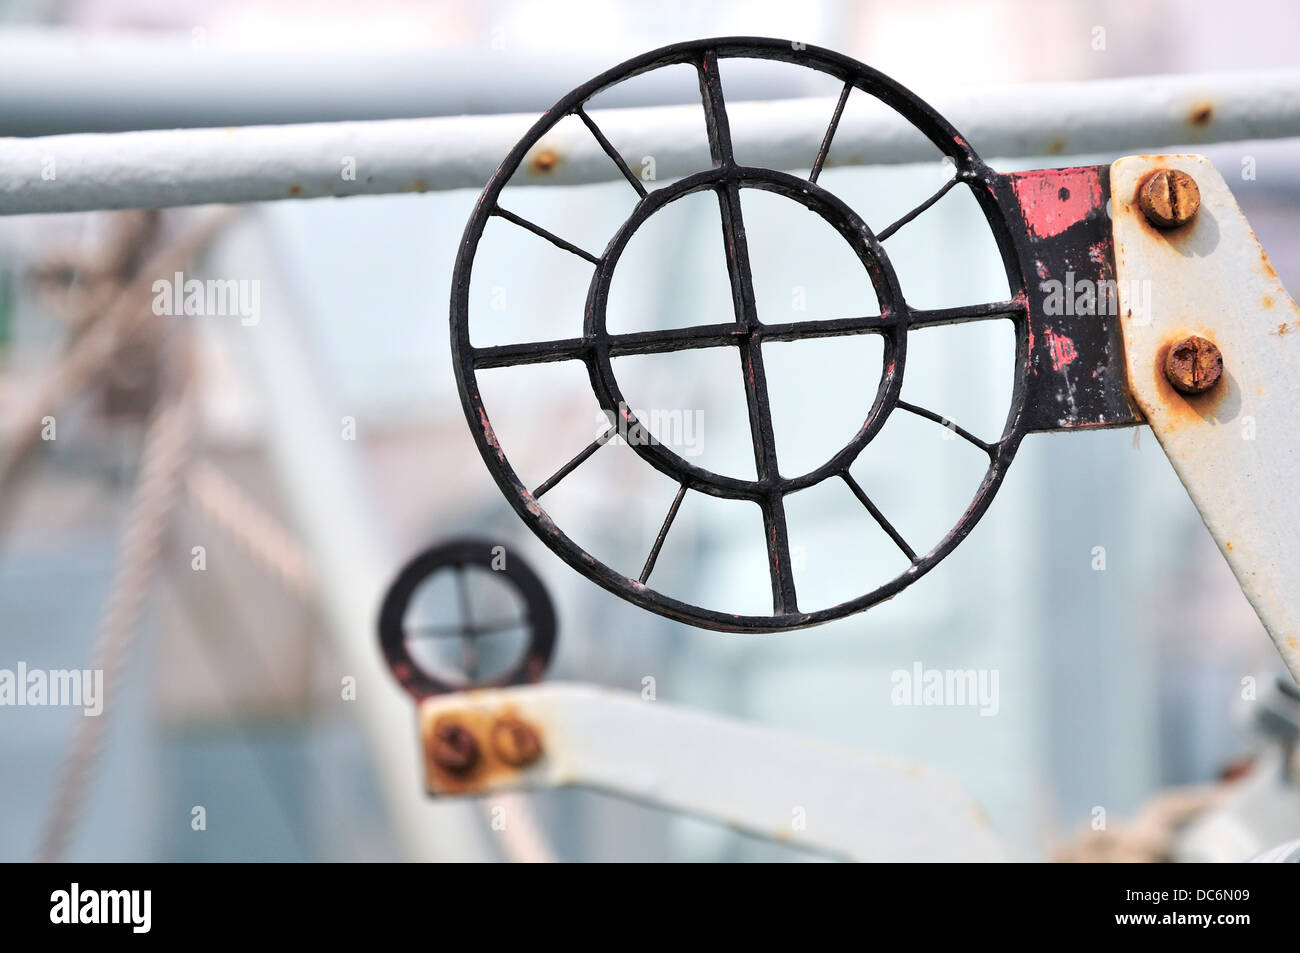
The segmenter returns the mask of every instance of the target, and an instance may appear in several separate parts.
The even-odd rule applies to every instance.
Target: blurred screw
[[[1200,204],[1199,188],[1191,176],[1179,170],[1162,169],[1150,176],[1139,189],[1139,204],[1149,223],[1160,228],[1173,228],[1186,224],[1196,215]]]
[[[541,741],[535,729],[520,719],[510,716],[504,716],[497,719],[491,730],[491,741],[494,751],[501,760],[513,766],[520,767],[535,761],[543,751]]]
[[[466,774],[479,762],[480,753],[478,743],[468,730],[456,722],[444,720],[436,724],[433,731],[430,754],[435,764],[447,772],[454,774]]]
[[[1170,347],[1164,362],[1165,375],[1173,387],[1181,393],[1193,395],[1203,393],[1213,387],[1220,379],[1223,367],[1223,358],[1219,348],[1212,342],[1200,336],[1189,336]]]

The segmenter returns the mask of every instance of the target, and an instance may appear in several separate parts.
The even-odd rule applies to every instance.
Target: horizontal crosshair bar
[[[732,321],[720,324],[702,325],[677,329],[609,335],[603,336],[611,356],[663,353],[699,347],[720,346],[733,343],[746,332]],[[599,337],[586,337],[480,348],[474,349],[474,367],[479,369],[579,359],[585,358],[596,347]]]
[[[636,190],[642,199],[647,197],[647,191],[641,181],[631,170],[626,162],[609,141],[604,134],[580,105],[575,112],[593,135],[602,149],[615,163],[624,176]]]
[[[897,407],[918,416],[939,424],[953,432],[982,450],[992,458],[995,454],[996,446],[980,439],[946,418],[934,412],[898,399]]]
[[[886,331],[895,325],[894,317],[877,315],[763,325],[751,332],[733,322],[673,329],[543,341],[475,348],[472,353],[475,370],[588,358],[600,340],[605,340],[611,357],[641,354],[665,353],[694,348],[740,344],[750,332],[765,340],[792,341],[804,338],[829,337]],[[1019,299],[943,309],[907,311],[909,329],[1025,315],[1028,305]]]
[[[574,254],[593,264],[599,264],[599,258],[563,239],[539,225],[521,217],[497,205],[493,210],[492,214],[522,227],[547,240],[557,247]]]
[[[532,495],[535,499],[539,498],[551,489],[613,437],[617,432],[617,425],[611,425],[607,430],[562,467],[550,478],[533,491]]]
[[[848,471],[844,470],[839,474],[854,494],[881,527],[904,553],[913,564],[917,561],[917,555],[899,533],[870,499],[861,487]]]
[[[445,625],[441,626],[425,625],[407,625],[403,627],[408,637],[431,638],[463,636],[477,636],[528,626],[529,620],[525,617],[511,620],[496,620],[470,625]]]
[[[667,534],[676,516],[683,498],[687,490],[687,485],[682,483],[672,503],[651,550],[639,578],[642,584],[646,583],[654,567]]]
[[[1002,318],[1012,318],[1028,315],[1028,303],[1021,299],[1002,301],[940,309],[909,309],[908,329],[920,328]]]
[[[694,348],[740,344],[750,332],[766,340],[785,341],[881,332],[891,329],[896,323],[892,316],[876,315],[763,325],[751,332],[733,322],[672,329],[553,340],[475,348],[473,354],[474,369],[486,369],[588,358],[600,340],[605,340],[611,357],[641,354],[665,353]],[[1027,313],[1027,304],[1017,299],[943,309],[907,311],[909,329],[1019,316]]]

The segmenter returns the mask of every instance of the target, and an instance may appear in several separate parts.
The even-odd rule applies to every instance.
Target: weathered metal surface
[[[1292,673],[1300,679],[1300,507],[1296,476],[1300,469],[1300,310],[1283,286],[1221,175],[1204,156],[1128,156],[1111,166],[1115,250],[1125,351],[1131,390],[1204,521]],[[1138,205],[1138,189],[1153,172],[1165,167],[1191,175],[1200,188],[1200,211],[1190,223],[1170,231],[1152,227]],[[1165,376],[1169,348],[1191,335],[1207,338],[1222,352],[1223,375],[1215,387],[1197,396],[1179,393]],[[1149,281],[1152,291],[1150,309],[1133,307],[1127,291]]]
[[[1185,225],[1194,218],[1199,208],[1200,199],[1199,190],[1193,178],[1177,170],[1161,169],[1148,177],[1139,188],[1138,196],[1139,206],[1150,223],[1158,228],[1176,228]]]
[[[761,632],[800,628],[842,617],[887,599],[926,573],[968,534],[987,508],[1026,429],[1025,407],[1034,343],[1029,317],[1032,306],[1021,249],[1072,238],[1071,221],[1061,220],[1066,239],[1050,230],[1027,240],[1010,179],[989,170],[966,141],[931,108],[881,73],[833,52],[777,40],[734,38],[681,43],[632,59],[568,94],[513,148],[487,186],[466,229],[453,280],[451,322],[453,360],[466,415],[485,462],[510,504],[547,545],[580,573],[635,604],[677,620],[719,630]],[[571,541],[546,513],[541,497],[604,445],[611,433],[600,436],[534,490],[525,485],[514,471],[493,430],[476,381],[478,370],[561,360],[583,361],[599,404],[618,431],[649,433],[628,407],[615,375],[611,358],[629,354],[662,353],[697,347],[738,347],[754,449],[756,478],[747,481],[703,470],[654,440],[628,441],[639,457],[678,483],[681,489],[638,578],[604,565]],[[718,201],[734,310],[733,321],[665,331],[610,334],[604,321],[611,278],[632,235],[656,212],[686,195],[712,191]],[[741,189],[763,189],[801,204],[834,227],[849,245],[874,285],[880,314],[776,325],[763,324],[756,311],[740,196]],[[805,474],[790,475],[780,470],[769,409],[762,343],[851,334],[878,334],[884,345],[883,371],[858,433],[826,462]],[[594,265],[580,338],[481,348],[470,343],[469,292],[475,253],[487,221],[495,216],[523,228]],[[928,552],[917,554],[850,476],[848,468],[895,410],[943,423],[989,456],[989,466],[971,504],[947,536]],[[741,616],[685,603],[651,589],[647,582],[684,491],[755,502],[762,513],[772,594],[772,614]],[[952,161],[952,176],[940,190],[877,234],[844,202],[816,184],[840,122],[842,102],[856,89],[874,97],[897,112]],[[1004,433],[990,444],[930,411],[898,400],[906,361],[907,332],[915,328],[995,318],[1011,319],[1016,325],[1017,379]],[[598,255],[500,207],[501,190],[561,119],[577,114],[607,157],[638,193],[637,206]],[[783,499],[791,493],[837,477],[847,482],[869,514],[908,557],[909,567],[893,580],[837,606],[810,611],[799,608],[788,543]],[[828,73],[846,84],[824,131],[807,154],[809,178],[737,164],[719,61],[737,57],[786,61]],[[583,105],[593,96],[631,76],[678,63],[696,68],[711,166],[665,186],[647,190],[613,149]],[[909,306],[884,249],[884,242],[954,188],[968,188],[983,211],[1002,258],[1011,293],[1009,300],[930,311]],[[1062,261],[1055,244],[1045,244],[1043,254]],[[1091,208],[1083,197],[1064,209]]]
[[[378,623],[379,641],[386,660],[398,682],[416,699],[481,685],[502,686],[538,681],[544,674],[555,645],[556,621],[552,602],[538,575],[516,554],[504,555],[499,545],[487,539],[454,539],[424,550],[404,566],[384,597]],[[458,596],[457,623],[413,633],[405,617],[417,591],[437,573],[454,573]],[[490,572],[516,593],[522,612],[516,616],[490,619],[475,619],[470,602],[466,574],[475,571]],[[523,652],[514,665],[490,680],[479,682],[476,670],[476,640],[485,634],[522,628],[527,633]],[[461,639],[464,679],[453,681],[444,673],[432,673],[418,663],[410,651],[410,639],[420,637]],[[464,746],[449,731],[442,744],[452,762],[459,756],[455,752]]]
[[[451,323],[454,364],[467,418],[485,461],[506,497],[533,531],[573,568],[634,604],[683,622],[728,631],[769,632],[810,626],[858,612],[891,597],[923,575],[965,538],[986,511],[1024,435],[1032,431],[1136,424],[1141,418],[1128,396],[1117,321],[1105,167],[1061,168],[1001,176],[988,167],[959,133],[926,104],[882,74],[831,51],[776,40],[729,38],[680,44],[646,54],[611,70],[566,96],[516,145],[487,186],[465,232],[453,282]],[[739,348],[757,476],[747,481],[707,471],[653,440],[630,441],[634,452],[681,487],[638,579],[605,565],[577,547],[549,517],[540,498],[603,446],[614,431],[649,432],[629,409],[613,369],[612,358],[629,354],[662,353],[697,347]],[[716,193],[733,296],[734,321],[662,331],[611,334],[604,323],[609,286],[629,239],[650,217],[673,201],[698,192]],[[800,203],[834,227],[851,247],[874,286],[881,314],[778,325],[765,325],[756,313],[740,196],[742,189],[762,189]],[[883,372],[857,435],[825,462],[807,473],[790,475],[780,470],[768,403],[762,343],[851,334],[876,334],[883,340]],[[594,264],[580,338],[480,348],[470,345],[468,296],[474,257],[486,223],[496,215]],[[896,410],[941,423],[988,455],[988,469],[966,513],[934,548],[918,555],[849,473],[849,467]],[[756,503],[762,512],[772,593],[772,614],[740,616],[674,600],[646,585],[683,494],[691,491]],[[603,412],[616,424],[533,491],[520,482],[493,431],[475,379],[480,369],[565,360],[583,361]],[[816,184],[842,120],[844,102],[857,89],[894,110],[952,161],[953,175],[933,195],[876,233],[844,202]],[[635,209],[598,255],[500,207],[500,192],[561,119],[577,114],[610,161],[639,194]],[[799,607],[783,510],[786,495],[833,478],[841,478],[910,563],[899,576],[839,605],[807,612]],[[1003,432],[995,442],[980,441],[953,421],[900,400],[910,329],[1000,318],[1014,322],[1016,359],[1012,399]],[[737,164],[719,61],[739,57],[780,60],[828,73],[845,83],[815,153],[808,151],[809,177]],[[645,189],[583,106],[589,98],[631,76],[676,64],[692,65],[698,73],[711,166],[661,188]],[[1010,292],[1009,299],[927,312],[908,305],[883,243],[956,188],[968,188],[980,206],[1000,253]]]
[[[0,141],[0,214],[270,201],[481,187],[535,115],[511,114],[194,129],[114,133],[58,135]],[[1177,144],[1272,139],[1300,135],[1300,69],[1200,75],[1150,76],[953,91],[935,103],[986,155],[1006,158],[1051,155],[1119,154]],[[750,84],[745,101],[729,108],[736,117],[737,150],[762,167],[787,170],[806,167],[809,144],[818,142],[836,105],[835,97],[766,102]],[[699,168],[706,153],[698,135],[698,106],[603,109],[593,116],[612,144],[631,166],[654,155],[659,179],[674,179]],[[521,168],[515,184],[542,186],[614,181],[622,174],[582,127],[552,129]],[[927,145],[888,117],[845,115],[834,136],[841,165],[905,163],[929,160]],[[50,77],[73,75],[59,68],[18,66],[0,49],[0,108],[33,111],[43,126],[69,114],[47,105]],[[193,118],[197,104],[168,86],[163,94]],[[355,177],[344,177],[346,157],[357,158]],[[512,57],[508,84],[522,89]],[[38,84],[43,96],[34,99],[24,84]],[[47,167],[58,170],[54,179],[41,177]],[[136,75],[144,60],[136,57],[130,73]]]
[[[1133,425],[1142,421],[1128,394],[1118,318],[1110,223],[1106,210],[1109,193],[1108,171],[1104,165],[1013,173],[1000,178],[999,191],[1014,232],[1017,254],[1029,279],[1025,408],[1021,425],[1026,432]]]
[[[426,696],[417,707],[418,729],[425,758],[425,784],[429,794],[471,794],[515,785],[522,773],[545,758],[547,733],[535,719],[522,713],[512,699],[511,689],[498,696],[496,689],[481,689],[476,691]],[[490,698],[503,699],[495,704],[484,704]]]
[[[457,776],[431,767],[427,787],[433,795],[481,794],[522,788],[587,787],[708,819],[772,840],[847,859],[878,861],[986,861],[1011,859],[980,809],[950,778],[927,766],[874,755],[630,694],[575,684],[546,684],[426,698],[418,711],[424,737],[440,722],[451,718],[478,738],[486,753],[474,770]],[[545,749],[529,767],[514,767],[487,750],[492,727],[505,717],[528,724],[545,742]]]
[[[1167,379],[1179,393],[1190,395],[1202,394],[1216,385],[1221,378],[1223,367],[1222,353],[1214,343],[1200,336],[1192,335],[1170,346],[1167,352],[1163,368]]]

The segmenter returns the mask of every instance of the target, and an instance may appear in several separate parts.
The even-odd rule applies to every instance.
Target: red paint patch
[[[1059,372],[1077,358],[1077,351],[1072,339],[1049,328],[1045,330],[1048,343],[1048,348],[1051,358],[1054,371]]]
[[[1011,182],[1020,205],[1023,217],[1031,237],[1044,239],[1059,235],[1104,205],[1100,171],[1096,166],[1079,168],[1038,170],[1011,175]]]

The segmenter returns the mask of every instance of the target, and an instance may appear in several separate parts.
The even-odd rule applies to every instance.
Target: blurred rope
[[[218,467],[206,461],[196,461],[190,467],[184,483],[187,498],[199,511],[234,540],[248,557],[270,572],[301,601],[310,603],[316,596],[314,572],[309,559],[299,541]]]
[[[81,815],[85,797],[104,744],[110,698],[118,684],[157,565],[176,498],[193,424],[189,387],[185,386],[174,400],[161,405],[152,416],[145,437],[140,470],[121,543],[118,566],[93,648],[90,669],[103,672],[106,705],[98,717],[83,717],[78,721],[71,747],[62,766],[51,811],[48,816],[38,856],[42,863],[61,860]]]
[[[168,389],[154,407],[145,434],[139,471],[120,546],[118,564],[93,647],[90,669],[104,671],[105,708],[98,717],[82,717],[63,763],[38,852],[40,861],[61,859],[74,832],[104,743],[110,698],[118,683],[154,575],[177,493],[193,425],[192,390],[193,357],[191,335],[185,334],[177,349],[182,357],[172,366]],[[128,279],[119,271],[124,283],[103,285],[100,293],[87,300],[79,322],[80,333],[14,416],[0,462],[0,500],[12,506],[14,477],[37,444],[43,416],[74,397],[106,371],[123,348],[153,317],[151,308],[153,276],[172,274],[187,267],[239,210],[222,208],[200,213],[177,238],[157,251]],[[89,310],[107,301],[102,311]]]
[[[104,292],[104,310],[83,319],[84,330],[44,377],[28,390],[18,407],[5,415],[0,453],[0,525],[7,510],[13,505],[15,479],[34,448],[39,445],[44,418],[87,388],[112,362],[122,345],[142,329],[154,315],[150,307],[153,297],[152,285],[156,275],[170,276],[188,266],[239,210],[231,208],[217,208],[198,214],[183,233],[153,254],[128,283],[117,287],[115,293]]]
[[[313,565],[298,539],[215,465],[186,459],[195,424],[192,340],[185,334],[185,358],[167,369],[178,386],[156,404],[145,433],[139,472],[120,546],[118,566],[95,640],[90,667],[104,672],[106,698],[117,688],[158,563],[176,502],[182,491],[189,501],[298,598],[308,603],[318,596]],[[105,376],[150,322],[153,277],[183,271],[240,211],[233,208],[215,208],[199,213],[176,239],[166,244],[135,269],[154,222],[149,219],[124,223],[102,266],[91,267],[84,292],[59,301],[73,323],[71,342],[52,368],[26,395],[17,411],[6,415],[0,447],[0,524],[14,500],[17,477],[39,443],[43,418]],[[63,763],[37,856],[43,862],[62,859],[81,818],[86,797],[105,744],[107,705],[103,714],[81,719]],[[552,862],[555,858],[526,797],[513,792],[499,796],[496,804],[508,807],[511,827],[501,832],[504,855],[514,862]],[[76,281],[83,259],[65,256],[34,276],[42,285],[56,285],[61,277]],[[492,820],[492,805],[483,804],[485,819]]]

